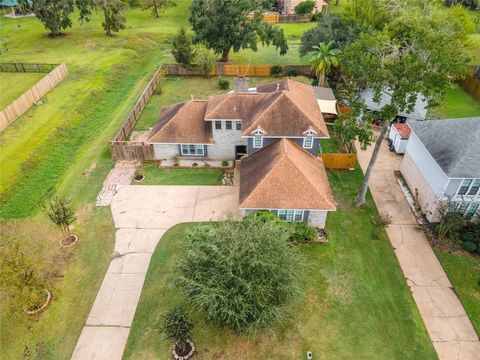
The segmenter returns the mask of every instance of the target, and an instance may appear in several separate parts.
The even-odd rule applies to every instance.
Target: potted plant
[[[181,359],[186,360],[192,357],[195,351],[195,347],[191,339],[191,331],[193,327],[193,323],[183,307],[177,307],[179,308],[174,308],[162,316],[160,320],[160,332],[169,340],[173,343],[172,348],[172,354],[175,359]]]
[[[142,182],[145,178],[143,165],[141,163],[136,169],[134,175],[134,181],[137,182]]]
[[[74,211],[69,198],[65,196],[54,196],[49,202],[45,203],[42,207],[43,211],[54,224],[58,226],[61,230],[63,235],[60,241],[60,246],[65,247],[71,246],[77,242],[78,236],[70,233],[70,226],[76,219]]]

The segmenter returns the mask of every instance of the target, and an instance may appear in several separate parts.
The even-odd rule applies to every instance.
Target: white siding
[[[155,158],[157,160],[171,160],[173,156],[177,155],[178,157],[179,153],[179,145],[177,144],[154,144],[154,148]]]
[[[313,226],[323,229],[325,226],[328,212],[326,211],[310,211],[308,217],[308,223]]]
[[[432,191],[437,196],[443,196],[447,186],[448,179],[430,154],[425,148],[416,135],[412,132],[407,145],[406,152],[412,159],[414,163],[428,184]]]

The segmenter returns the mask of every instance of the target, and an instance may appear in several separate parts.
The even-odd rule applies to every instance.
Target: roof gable
[[[336,206],[330,188],[322,160],[305,151],[291,140],[281,139],[272,143],[242,160],[240,173],[241,178],[240,185],[240,208],[306,209],[335,210]]]

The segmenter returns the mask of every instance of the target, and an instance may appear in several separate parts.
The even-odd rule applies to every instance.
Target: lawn
[[[153,94],[134,127],[134,131],[143,131],[147,130],[154,125],[159,116],[161,108],[166,105],[186,101],[192,98],[199,99],[205,99],[209,96],[227,92],[233,88],[233,78],[225,77],[229,82],[230,86],[229,90],[220,90],[218,87],[218,78],[214,78],[207,79],[200,77],[168,77],[159,85],[161,89],[160,96],[157,91]],[[258,78],[250,78],[249,83],[251,87],[260,84],[278,81],[279,78],[266,77]],[[302,76],[294,78],[305,83],[311,83],[311,80]]]
[[[480,258],[467,254],[453,254],[436,248],[435,252],[455,290],[455,292],[460,299],[477,333],[480,334]]]
[[[438,107],[428,112],[428,117],[431,117],[439,119],[452,118],[459,118],[480,116],[480,102],[468,93],[464,88],[456,84],[447,90],[444,102]]]
[[[10,104],[40,80],[46,74],[38,73],[5,73],[1,72],[0,75],[0,109],[3,109]]]
[[[307,264],[303,279],[304,295],[297,303],[289,306],[292,316],[286,324],[276,326],[270,331],[241,336],[218,328],[210,323],[206,323],[203,314],[197,309],[192,311],[195,327],[192,335],[198,350],[197,359],[303,359],[307,350],[313,352],[316,359],[436,359],[436,355],[418,312],[385,232],[372,224],[372,217],[378,213],[370,196],[364,209],[353,208],[352,204],[363,175],[357,167],[356,171],[330,171],[329,177],[338,205],[338,211],[329,214],[327,225],[329,241],[326,245],[301,245]],[[186,298],[173,284],[174,267],[185,246],[185,235],[195,224],[185,223],[170,229],[162,238],[153,255],[124,355],[124,359],[170,359],[170,344],[158,333],[157,324],[160,316],[172,307],[186,303]]]
[[[202,168],[158,168],[151,164],[146,164],[144,167],[145,180],[141,183],[131,182],[135,185],[222,185],[222,180],[224,172],[224,169]]]

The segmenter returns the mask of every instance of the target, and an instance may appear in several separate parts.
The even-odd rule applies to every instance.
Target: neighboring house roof
[[[444,120],[418,121],[409,123],[412,130],[422,143],[449,179],[450,178],[480,178],[480,117],[473,118],[452,119]]]
[[[409,138],[411,133],[411,129],[408,124],[404,123],[394,123],[393,126],[402,139],[407,139]]]
[[[360,96],[363,98],[369,110],[379,110],[385,106],[391,102],[391,96],[384,92],[382,94],[380,99],[378,103],[374,101],[373,89],[368,88],[360,92]],[[427,113],[427,102],[420,93],[416,98],[416,103],[413,110],[411,112],[405,111],[400,111],[397,115],[419,120],[425,120]]]
[[[305,136],[304,132],[309,129],[315,131],[319,137],[330,137],[312,87],[289,79],[268,84],[257,86],[257,93],[231,93],[209,97],[205,118],[209,120],[220,119],[242,119],[243,123],[242,135],[251,136],[253,132],[259,128],[263,129],[266,136]]]
[[[149,135],[148,142],[179,143],[200,144],[213,143],[211,123],[205,123],[204,118],[207,102],[203,100],[192,100],[192,101],[165,106],[161,111],[160,116]]]
[[[322,113],[334,114],[338,115],[337,108],[337,101],[331,88],[328,88],[315,86],[313,87],[316,98]]]
[[[336,205],[332,195],[327,176],[322,159],[311,154],[289,139],[279,139],[250,155],[242,159],[240,173],[240,208],[253,209],[292,209],[315,210],[336,210]]]

